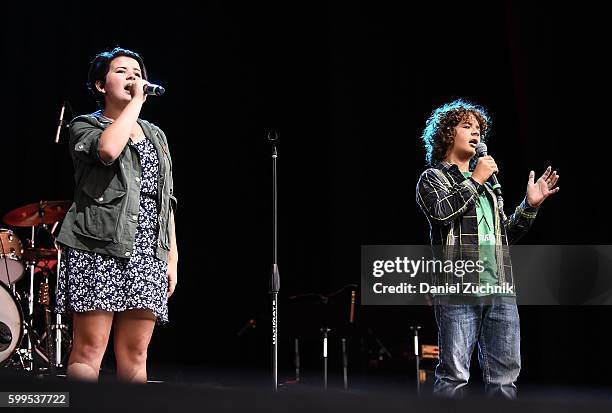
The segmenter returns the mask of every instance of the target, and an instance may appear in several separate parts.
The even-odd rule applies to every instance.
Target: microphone
[[[494,192],[498,197],[502,196],[501,186],[498,181],[496,174],[497,173],[493,173],[489,179],[492,183],[492,188]],[[487,144],[480,142],[475,146],[476,152],[476,156],[479,158],[484,156],[488,156],[487,151]]]
[[[164,94],[165,92],[165,88],[161,86],[149,83],[144,86],[144,93],[148,95],[160,96]]]

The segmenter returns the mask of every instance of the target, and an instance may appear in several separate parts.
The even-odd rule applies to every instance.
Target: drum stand
[[[55,322],[51,323],[49,318],[51,312],[49,303],[44,307],[46,323],[44,333],[40,336],[33,327],[34,321],[34,290],[36,261],[28,261],[27,266],[30,276],[29,291],[27,298],[28,310],[24,318],[24,338],[26,339],[27,347],[18,349],[16,354],[19,358],[19,364],[22,369],[29,371],[34,372],[36,367],[39,373],[45,371],[51,374],[56,374],[58,369],[63,368],[63,360],[64,356],[62,348],[62,343],[71,344],[71,340],[67,332],[68,327],[62,323],[62,318],[61,314],[55,313]],[[41,367],[35,366],[33,351],[36,351],[46,365]],[[59,279],[61,260],[61,252],[58,247],[57,266],[57,275]],[[36,227],[32,226],[31,248],[35,248],[35,231]],[[46,273],[44,282],[48,287],[49,277]],[[44,342],[44,351],[40,351],[39,346]],[[17,294],[14,284],[12,288],[14,294]],[[56,283],[56,295],[57,291],[58,283]]]
[[[2,363],[35,373],[46,372],[54,373],[56,369],[62,366],[65,355],[69,353],[72,342],[67,326],[63,324],[61,314],[55,314],[54,321],[49,298],[49,280],[53,272],[48,263],[57,259],[56,271],[58,275],[61,262],[61,255],[56,241],[54,249],[35,248],[36,230],[42,228],[48,230],[47,225],[54,224],[49,233],[54,240],[53,231],[65,216],[72,202],[67,200],[55,201],[40,201],[17,208],[4,215],[2,219],[6,224],[18,227],[31,228],[31,238],[29,248],[24,250],[19,241],[13,250],[22,254],[12,254],[9,258],[14,260],[13,255],[17,256],[17,260],[26,264],[26,268],[21,267],[19,277],[29,270],[30,278],[29,291],[21,294],[16,292],[15,282],[11,282],[5,250],[10,250],[2,244],[2,255],[6,268],[7,284],[19,313],[19,333],[19,341],[11,352],[7,363]],[[45,278],[38,295],[38,303],[44,307],[44,316],[45,327],[42,335],[34,329],[39,313],[35,311],[35,273],[39,272],[40,263],[45,263],[41,273]],[[61,109],[60,126],[56,135],[56,144],[61,130],[64,108]]]
[[[34,371],[34,360],[32,352],[33,342],[38,341],[32,325],[33,324],[34,302],[34,284],[35,264],[28,261],[27,266],[29,269],[30,276],[29,293],[27,294],[28,306],[28,311],[24,318],[24,337],[27,341],[27,349],[19,349],[19,353],[22,355],[21,360],[25,362],[24,368],[29,371]],[[31,248],[35,248],[35,226],[32,226],[31,233]]]
[[[72,343],[72,339],[68,331],[68,326],[63,323],[61,314],[56,312],[55,315],[55,323],[49,326],[49,330],[48,333],[51,341],[52,333],[53,331],[55,333],[54,342],[55,340],[54,346],[50,346],[52,351],[50,352],[56,357],[53,361],[55,371],[64,367],[63,362],[65,356],[69,354]],[[56,298],[58,294],[59,284],[59,278],[61,263],[61,256],[62,252],[60,247],[56,242],[57,256],[56,276],[55,293]],[[66,354],[63,354],[62,344],[65,343],[67,348]]]
[[[49,367],[48,371],[55,372],[55,366],[49,362],[50,354],[54,353],[53,348],[49,346],[50,329],[46,329],[44,334],[40,336],[33,326],[34,322],[33,311],[34,307],[33,292],[33,278],[35,263],[28,262],[27,265],[30,270],[30,292],[27,296],[28,304],[28,313],[23,316],[23,336],[21,342],[25,337],[27,345],[25,348],[17,348],[12,357],[18,359],[12,362],[20,369],[31,372],[41,373],[43,369],[35,364],[34,352],[36,352]],[[47,339],[46,351],[42,352],[38,347]],[[15,297],[19,297],[14,284],[10,287]]]
[[[51,326],[51,330],[55,332],[55,348],[54,346],[55,354],[55,359],[54,363],[56,368],[62,368],[63,366],[62,361],[63,357],[62,352],[62,333],[67,334],[68,327],[62,323],[62,318],[61,314],[57,313],[55,315],[55,324]],[[59,278],[61,262],[61,251],[58,245],[57,247],[58,254],[57,261],[57,265],[56,269],[57,273],[56,292],[56,296],[57,298],[59,283]],[[70,338],[67,338],[67,342],[70,343]]]

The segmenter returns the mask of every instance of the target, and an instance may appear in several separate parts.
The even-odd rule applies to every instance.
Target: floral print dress
[[[94,310],[117,312],[133,309],[150,309],[156,317],[156,323],[163,324],[168,322],[167,293],[168,283],[166,262],[160,260],[155,257],[158,229],[157,184],[159,165],[156,149],[148,138],[133,144],[140,156],[141,170],[141,191],[139,213],[133,253],[129,259],[116,257],[67,247],[63,249],[56,299],[56,311],[60,313],[82,312]]]

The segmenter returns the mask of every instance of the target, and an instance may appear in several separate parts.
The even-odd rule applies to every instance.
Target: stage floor
[[[342,389],[342,381],[330,380],[328,390],[322,389],[322,382],[315,380],[297,383],[289,381],[283,382],[276,393],[272,388],[272,383],[263,372],[234,369],[206,369],[184,368],[180,374],[166,380],[153,379],[148,385],[133,385],[116,382],[110,375],[102,375],[99,384],[73,382],[61,377],[34,378],[24,373],[0,370],[0,387],[3,392],[69,392],[70,408],[74,410],[101,411],[202,411],[329,412],[453,412],[486,412],[490,413],[515,412],[608,412],[612,411],[612,390],[596,388],[549,386],[519,386],[519,400],[513,401],[485,398],[479,394],[479,386],[476,382],[469,396],[461,400],[433,398],[429,384],[423,385],[421,397],[416,397],[414,385],[393,379],[377,378],[373,379],[355,378],[348,389]],[[157,375],[164,376],[159,368]]]

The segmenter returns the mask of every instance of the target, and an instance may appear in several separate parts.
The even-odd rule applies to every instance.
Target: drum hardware
[[[31,227],[31,239],[27,244],[28,248],[24,249],[18,237],[10,230],[0,229],[0,317],[0,366],[16,368],[39,374],[44,372],[57,375],[58,369],[63,367],[72,342],[67,326],[62,321],[61,314],[56,314],[54,320],[49,292],[50,276],[54,274],[59,275],[61,253],[57,247],[53,233],[57,226],[68,210],[72,201],[42,201],[15,209],[3,216],[4,222],[14,227]],[[54,248],[41,248],[36,245],[36,232],[41,228],[50,234]],[[19,292],[15,286],[25,273],[29,269],[29,283],[26,291]],[[40,316],[40,311],[35,312],[35,303],[44,313],[44,326],[36,331],[40,320],[35,315]],[[42,276],[37,301],[34,294],[36,278]],[[49,232],[48,225],[54,225]],[[47,240],[43,236],[43,244]]]
[[[22,254],[23,260],[33,262],[38,260],[38,263],[42,262],[55,261],[58,257],[58,250],[55,248],[25,248]]]
[[[37,272],[42,274],[43,280],[40,286],[38,304],[42,306],[44,314],[44,324],[43,333],[39,335],[34,328],[29,329],[26,327],[26,336],[28,340],[28,353],[29,370],[35,370],[33,352],[43,361],[35,366],[38,373],[45,373],[56,374],[57,370],[62,368],[66,357],[69,353],[69,348],[71,344],[71,339],[67,332],[67,326],[63,324],[61,314],[55,314],[55,320],[53,324],[49,296],[49,275],[54,273],[59,274],[59,269],[61,257],[61,252],[54,248],[33,248],[24,249],[24,258],[28,257],[27,265],[30,270],[30,288],[31,294],[27,295],[27,299],[29,311],[28,316],[28,325],[34,326],[34,279]],[[50,269],[49,262],[57,262],[56,271]],[[35,246],[35,228],[33,228],[31,245]],[[28,336],[28,331],[32,332]]]
[[[22,260],[23,247],[21,242],[13,231],[6,229],[0,229],[0,281],[6,285],[11,285],[17,282],[23,276],[25,269]]]
[[[46,201],[42,200],[37,203],[29,204],[15,209],[4,215],[3,220],[7,225],[18,227],[30,227],[34,228],[39,225],[44,224],[50,225],[62,220],[66,214],[72,202],[67,200],[57,201]]]
[[[57,367],[62,367],[63,357],[61,353],[63,337],[69,347],[71,340],[67,332],[67,326],[63,325],[60,314],[56,314],[55,324],[50,323],[51,312],[50,308],[48,275],[52,272],[47,264],[54,258],[57,259],[56,273],[58,277],[61,255],[53,234],[58,224],[66,214],[72,201],[42,201],[18,208],[4,215],[3,220],[7,225],[18,227],[32,227],[31,243],[24,257],[22,257],[23,249],[18,237],[12,231],[0,229],[0,366],[10,366],[32,371],[34,370],[34,360],[32,352],[33,344],[37,353],[52,371]],[[42,285],[39,303],[45,308],[45,333],[39,337],[33,327],[34,303],[34,274],[41,271],[44,275],[45,279]],[[35,248],[35,231],[37,226],[45,226],[50,224],[54,224],[49,234],[54,240],[55,250],[49,249]],[[28,304],[28,318],[24,318],[22,307],[23,299],[16,290],[15,284],[25,273],[24,262],[27,262],[30,270],[29,294],[25,294]],[[63,119],[66,103],[73,114],[69,101],[63,101],[54,143],[58,143],[62,127],[67,126]],[[46,354],[41,354],[40,344],[46,340]],[[37,271],[39,259],[45,261],[45,266]],[[27,339],[27,348],[20,347],[25,335]],[[51,331],[55,331],[55,347],[51,338]]]
[[[45,345],[45,351],[47,356],[45,359],[49,366],[49,370],[51,373],[55,373],[55,363],[51,361],[51,357],[55,352],[55,347],[54,349],[55,341],[51,337],[51,311],[49,307],[50,304],[49,299],[49,285],[48,274],[45,274],[45,278],[40,287],[39,298],[38,303],[44,307],[45,323],[45,332],[36,343],[39,346],[44,339]]]
[[[48,329],[51,333],[51,340],[48,340],[49,335],[46,330],[38,339],[34,347],[34,352],[42,361],[42,362],[49,367],[39,366],[37,370],[50,372],[55,375],[58,375],[59,370],[63,368],[70,351],[71,344],[71,338],[69,334],[67,325],[54,323],[49,325]],[[48,357],[50,353],[51,358]]]
[[[25,336],[27,340],[28,357],[27,359],[27,370],[32,371],[34,370],[34,361],[32,353],[33,343],[36,339],[34,336],[35,332],[32,326],[33,325],[34,305],[34,286],[35,266],[30,262],[28,265],[30,274],[29,293],[27,296],[28,309]],[[35,247],[35,232],[36,227],[32,225],[31,240],[31,248]],[[44,212],[40,215],[44,217]]]
[[[59,313],[55,313],[55,323],[50,326],[50,331],[55,332],[55,344],[53,353],[55,357],[54,363],[56,369],[62,368],[66,359],[70,353],[70,351],[72,344],[72,338],[68,331],[68,326],[62,323],[62,315]],[[56,280],[59,278],[61,262],[61,250],[56,242],[55,246],[57,253],[57,262],[56,273],[57,277]],[[55,293],[57,297],[57,290],[59,282],[56,282],[56,288]],[[63,345],[65,343],[65,352]],[[55,225],[52,231],[55,229]]]

